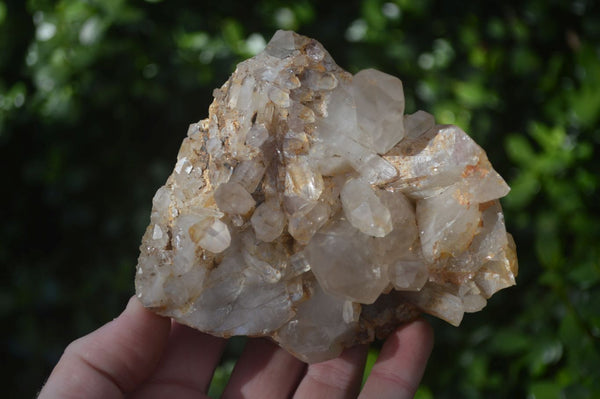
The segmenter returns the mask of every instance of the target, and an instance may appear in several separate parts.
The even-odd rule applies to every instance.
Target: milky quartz
[[[353,75],[341,69],[317,41],[290,32],[278,31],[262,53],[239,64],[230,79],[215,92],[208,118],[191,125],[181,147],[173,173],[154,196],[151,220],[142,242],[136,278],[136,294],[147,308],[208,333],[225,337],[235,335],[268,336],[303,361],[314,362],[334,358],[347,346],[383,338],[400,325],[425,311],[458,327],[465,312],[480,311],[494,292],[515,284],[517,265],[514,240],[506,231],[499,201],[510,189],[492,167],[482,149],[457,126],[436,124],[433,116],[423,111],[404,116],[403,86],[400,79],[369,68]]]

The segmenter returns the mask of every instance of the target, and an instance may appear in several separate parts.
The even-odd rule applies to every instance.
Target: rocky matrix
[[[233,335],[268,336],[302,360],[313,363],[337,356],[345,347],[386,337],[398,325],[426,312],[458,326],[465,312],[480,311],[493,293],[516,283],[517,263],[514,241],[506,231],[498,198],[505,196],[510,188],[493,169],[484,152],[460,127],[436,124],[432,115],[422,111],[404,116],[403,84],[397,78],[369,68],[354,75],[340,69],[319,42],[290,32],[278,31],[262,53],[239,64],[232,76],[214,95],[208,118],[191,125],[181,147],[173,173],[154,196],[151,220],[142,242],[136,278],[136,294],[147,308],[205,332],[226,338]]]

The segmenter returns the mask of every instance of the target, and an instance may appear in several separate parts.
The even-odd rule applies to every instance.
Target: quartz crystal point
[[[370,68],[353,75],[339,68],[319,42],[290,32],[278,31],[262,53],[239,64],[232,76],[220,89],[216,89],[208,118],[191,125],[181,147],[173,173],[154,196],[151,220],[142,242],[136,278],[136,293],[146,308],[211,334],[226,337],[234,335],[267,336],[302,360],[313,363],[335,357],[346,347],[384,337],[400,324],[418,316],[423,311],[459,326],[464,313],[481,310],[492,293],[516,283],[517,263],[514,241],[506,231],[499,199],[507,194],[510,188],[493,169],[484,152],[460,127],[436,124],[433,116],[423,111],[404,116],[404,94],[401,80]]]

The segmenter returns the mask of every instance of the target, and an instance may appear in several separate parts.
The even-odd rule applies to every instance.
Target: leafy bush
[[[32,397],[68,342],[116,316],[131,292],[138,243],[148,219],[151,196],[168,175],[187,125],[206,116],[212,89],[225,81],[237,62],[260,51],[276,28],[293,29],[321,41],[341,66],[351,71],[374,66],[404,80],[408,113],[422,108],[435,114],[439,122],[459,124],[484,147],[497,170],[508,179],[513,191],[504,201],[508,229],[516,238],[521,270],[517,285],[494,296],[484,311],[467,316],[459,329],[435,320],[436,344],[418,398],[486,397],[583,398],[600,396],[597,368],[600,363],[600,213],[598,200],[600,128],[600,16],[598,5],[591,1],[457,2],[395,0],[332,1],[328,2],[263,0],[252,3],[223,0],[219,2],[88,0],[0,1],[0,150],[4,175],[3,222],[0,226],[0,261],[4,266],[0,294],[0,312],[5,326],[1,338],[8,397]],[[239,349],[235,342],[217,375],[222,384]]]

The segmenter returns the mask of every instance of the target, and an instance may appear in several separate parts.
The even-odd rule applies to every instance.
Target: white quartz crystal
[[[226,213],[237,215],[242,215],[247,213],[254,208],[255,202],[249,192],[239,183],[232,181],[220,185],[215,191],[214,196],[215,200],[219,209]]]
[[[136,276],[136,293],[146,307],[197,329],[223,337],[234,335],[269,336],[304,362],[316,362],[338,356],[345,347],[386,337],[400,324],[427,312],[458,326],[466,312],[480,311],[496,291],[514,285],[518,267],[514,240],[507,234],[499,201],[510,189],[491,165],[484,151],[459,127],[436,124],[433,116],[421,110],[406,116],[402,82],[398,78],[370,68],[353,75],[339,68],[319,42],[290,32],[278,31],[262,53],[239,64],[232,76],[215,94],[207,118],[189,126],[171,176],[154,196],[150,223],[142,241]]]
[[[367,138],[365,142],[369,143],[369,147],[379,154],[384,154],[397,144],[406,135],[403,122],[404,116],[404,96],[402,83],[398,78],[373,69],[367,69],[357,73],[353,78],[353,93],[356,106],[358,126]]]
[[[370,236],[362,233],[345,220],[341,219],[325,226],[316,234],[303,251],[317,280],[326,292],[336,296],[356,302],[369,304],[374,302],[389,283],[387,276],[387,265],[373,262],[372,243]]]
[[[361,179],[351,178],[344,185],[340,193],[340,198],[345,216],[352,225],[366,235],[377,237],[384,237],[392,231],[391,215],[389,210],[381,201],[373,191],[371,185]]]
[[[285,221],[285,216],[278,205],[273,202],[269,202],[265,201],[260,205],[258,207],[251,217],[251,223],[257,238],[262,241],[267,242],[273,241],[279,237],[284,229]]]

